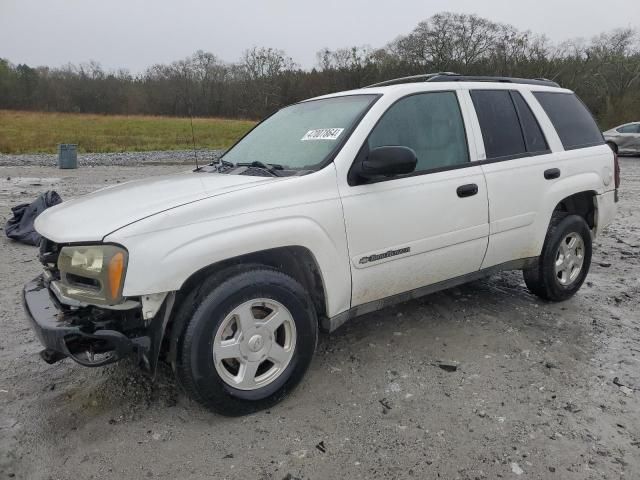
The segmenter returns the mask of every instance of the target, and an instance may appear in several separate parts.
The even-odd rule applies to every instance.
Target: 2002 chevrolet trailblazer
[[[86,366],[103,365],[131,355],[153,373],[160,357],[170,362],[183,389],[209,408],[234,416],[274,404],[298,383],[312,360],[319,328],[333,330],[350,318],[396,302],[466,282],[503,269],[523,269],[526,285],[534,294],[551,301],[567,300],[581,287],[590,266],[593,239],[615,216],[619,173],[616,156],[606,144],[590,113],[573,93],[549,81],[436,74],[394,80],[358,90],[324,96],[286,107],[259,124],[216,163],[193,172],[121,184],[53,207],[37,218],[36,229],[44,238],[39,251],[45,273],[25,286],[24,300],[29,319],[45,348],[41,356],[50,363],[68,356]]]

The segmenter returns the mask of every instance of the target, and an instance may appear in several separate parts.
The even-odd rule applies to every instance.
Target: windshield
[[[284,169],[303,170],[315,170],[321,167],[323,163],[342,143],[366,110],[378,96],[375,95],[353,95],[302,102],[282,109],[261,123],[227,152],[222,159],[233,164],[259,162],[266,164],[282,165]]]

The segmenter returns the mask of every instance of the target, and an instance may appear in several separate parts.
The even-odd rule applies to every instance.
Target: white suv
[[[615,216],[619,178],[618,162],[583,103],[571,92],[550,81],[437,74],[399,79],[357,90],[323,96],[284,108],[257,125],[216,163],[189,173],[132,182],[112,187],[53,207],[37,218],[36,229],[44,238],[39,253],[46,272],[24,287],[25,309],[44,347],[41,356],[50,363],[68,356],[86,366],[100,366],[132,354],[143,367],[154,373],[159,357],[171,363],[180,384],[191,396],[216,411],[235,416],[275,404],[300,381],[314,354],[319,327],[331,332],[348,319],[398,302],[467,282],[501,270],[522,269],[529,290],[548,301],[561,301],[573,296],[583,283],[590,266],[593,239]]]

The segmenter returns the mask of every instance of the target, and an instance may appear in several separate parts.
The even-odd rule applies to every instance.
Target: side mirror
[[[362,161],[360,170],[358,173],[360,177],[367,179],[372,179],[383,176],[393,176],[411,173],[415,170],[417,162],[417,157],[415,151],[410,148],[402,146],[382,146],[370,150],[366,158]]]

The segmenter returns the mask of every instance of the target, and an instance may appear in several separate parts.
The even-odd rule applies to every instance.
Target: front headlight
[[[60,272],[60,287],[64,295],[84,303],[113,305],[121,302],[128,257],[127,251],[121,247],[113,245],[92,245],[90,246],[68,246],[61,249],[58,260],[58,268]]]

